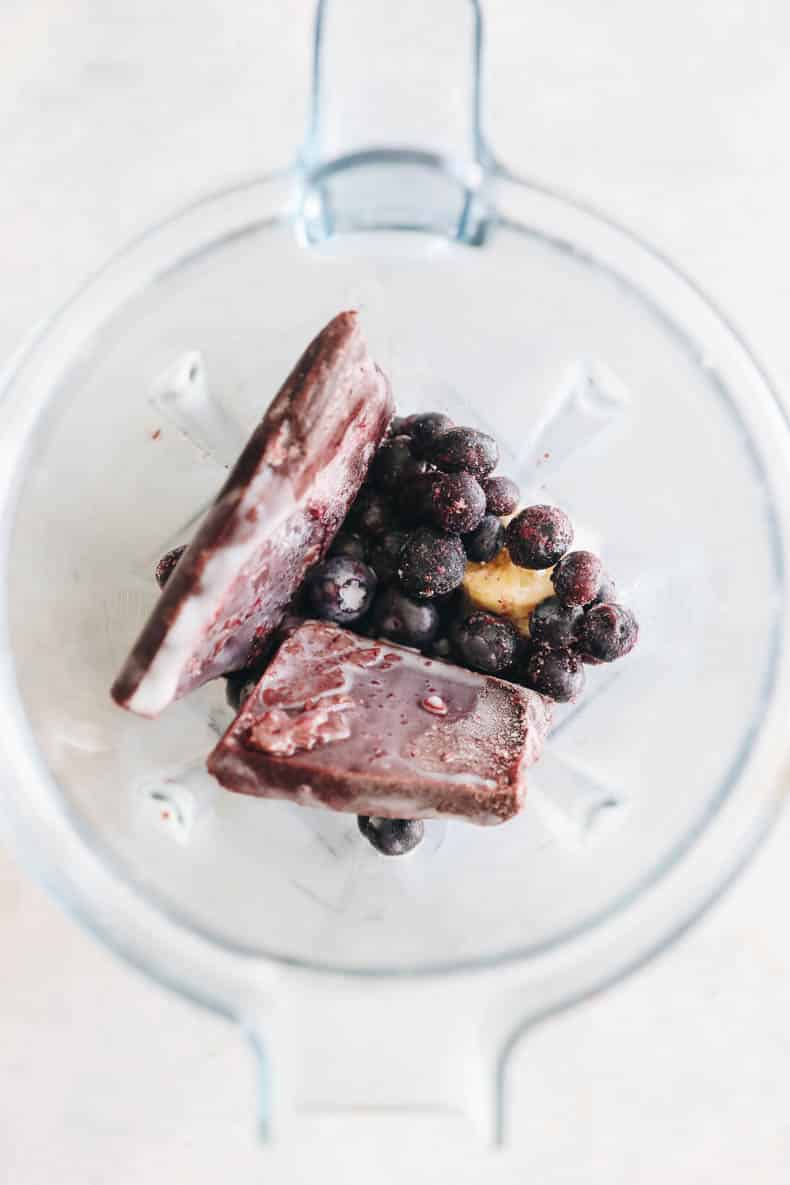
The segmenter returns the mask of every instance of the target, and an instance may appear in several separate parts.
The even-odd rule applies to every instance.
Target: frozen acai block
[[[501,823],[517,813],[524,802],[527,770],[539,757],[550,721],[551,707],[541,695],[514,684],[425,657],[412,650],[357,635],[327,622],[307,621],[289,636],[208,760],[209,771],[230,791],[367,815],[395,818],[455,816],[480,824]]]
[[[155,716],[170,703],[209,680],[244,667],[260,656],[309,567],[322,558],[356,495],[393,414],[389,382],[370,357],[353,311],[337,315],[308,347],[250,439],[190,546],[180,559],[111,691],[117,703],[145,716]]]

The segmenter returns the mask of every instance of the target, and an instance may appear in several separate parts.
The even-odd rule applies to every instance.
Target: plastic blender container
[[[586,205],[513,174],[490,154],[481,121],[482,14],[470,0],[400,5],[327,1],[317,4],[311,126],[292,169],[250,179],[198,200],[122,251],[29,342],[2,379],[0,513],[3,533],[0,695],[6,720],[0,803],[11,841],[53,894],[109,945],[163,983],[237,1020],[252,1041],[259,1063],[261,1130],[289,1131],[300,1115],[325,1108],[362,1116],[378,1110],[468,1114],[486,1139],[505,1138],[507,1058],[527,1027],[611,983],[672,941],[728,884],[769,826],[781,798],[790,669],[785,623],[790,477],[787,418],[758,360],[704,294],[649,245]],[[400,410],[438,409],[493,432],[504,445],[502,464],[531,499],[558,503],[591,529],[642,625],[641,647],[619,666],[591,669],[584,701],[561,713],[519,819],[499,829],[434,823],[421,847],[405,860],[383,860],[358,837],[355,819],[222,793],[203,770],[204,757],[230,717],[221,684],[211,684],[151,722],[134,718],[111,704],[107,689],[156,594],[150,570],[165,548],[186,540],[241,443],[307,341],[337,310],[358,307],[374,355],[391,377]],[[391,1040],[392,1025],[411,1033],[408,1043]]]

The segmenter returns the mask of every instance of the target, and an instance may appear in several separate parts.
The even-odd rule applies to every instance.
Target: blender
[[[36,335],[3,376],[0,409],[2,560],[2,699],[7,720],[0,811],[12,843],[53,894],[110,946],[162,982],[238,1022],[258,1057],[261,1131],[287,1136],[305,1114],[467,1116],[486,1141],[507,1139],[507,1060],[526,1029],[611,983],[674,940],[729,883],[767,829],[781,801],[790,664],[784,618],[790,511],[788,419],[760,363],[706,296],[658,253],[610,219],[536,181],[515,177],[490,151],[483,126],[482,15],[475,0],[402,5],[394,41],[385,4],[321,0],[316,11],[311,119],[294,167],[272,176],[248,178],[193,203],[121,252]],[[594,531],[642,624],[641,647],[618,669],[594,669],[585,700],[561,712],[519,818],[501,829],[431,824],[424,844],[403,861],[383,861],[359,839],[354,819],[222,793],[205,772],[203,759],[230,718],[221,684],[208,685],[152,722],[135,719],[112,705],[107,689],[156,594],[150,570],[163,551],[188,539],[242,442],[306,342],[339,308],[358,307],[373,354],[391,377],[399,411],[442,410],[504,442],[503,466],[530,499],[558,503]]]

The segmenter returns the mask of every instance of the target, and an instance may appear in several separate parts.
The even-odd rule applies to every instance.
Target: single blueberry
[[[498,674],[510,667],[516,655],[519,639],[517,632],[509,621],[481,611],[476,611],[456,625],[452,633],[452,641],[456,654],[465,665],[488,674]]]
[[[409,435],[407,425],[410,417],[395,416],[391,422],[387,432],[387,437],[392,438],[403,435]]]
[[[501,474],[484,478],[482,485],[487,501],[487,513],[499,516],[513,513],[518,505],[520,498],[519,486],[511,479]]]
[[[369,476],[371,483],[387,493],[399,490],[405,482],[424,469],[424,463],[416,461],[412,453],[410,437],[402,435],[387,440],[381,445],[371,463]]]
[[[170,550],[163,555],[158,562],[155,569],[155,578],[160,589],[164,588],[178,562],[186,549],[186,545],[184,545]]]
[[[344,556],[335,556],[314,567],[307,576],[307,594],[312,609],[318,617],[341,624],[347,624],[357,621],[366,613],[373,599],[377,583],[376,576],[373,570],[360,562]]]
[[[359,815],[358,826],[361,833],[372,845],[376,850],[385,855],[403,855],[417,847],[424,837],[424,824],[422,820],[391,819]]]
[[[535,607],[530,617],[529,626],[531,639],[537,643],[543,643],[554,649],[563,649],[571,647],[575,642],[575,628],[582,614],[582,608],[564,605],[557,596],[546,598]]]
[[[557,564],[552,574],[552,581],[557,595],[564,604],[571,606],[582,606],[590,604],[597,598],[600,589],[603,570],[600,558],[587,551],[580,550],[567,553]]]
[[[523,681],[526,686],[557,702],[567,702],[575,700],[583,689],[585,678],[583,665],[579,658],[569,650],[555,650],[539,645],[531,649],[522,673]]]
[[[451,660],[452,656],[452,645],[449,639],[443,635],[434,639],[429,651],[438,658],[445,661]]]
[[[612,603],[616,601],[617,594],[615,581],[605,572],[602,573],[600,586],[598,594],[594,599],[593,604],[603,603],[601,602]]]
[[[400,556],[407,534],[403,531],[395,530],[386,532],[375,540],[371,548],[369,562],[370,566],[375,572],[380,583],[387,583],[396,578],[400,563]]]
[[[466,427],[455,427],[443,432],[437,436],[425,453],[426,457],[440,469],[446,472],[466,471],[478,478],[485,478],[495,467],[499,458],[499,449],[494,438],[478,430]]]
[[[463,542],[468,558],[474,562],[483,563],[489,562],[497,556],[504,545],[505,537],[505,529],[498,517],[493,514],[486,514],[473,532],[463,535]]]
[[[602,662],[614,661],[628,654],[637,643],[639,632],[638,622],[630,610],[616,603],[600,603],[589,608],[577,624],[576,634],[579,652],[585,661]]]
[[[340,531],[335,537],[329,549],[328,556],[344,556],[362,562],[366,561],[366,549],[365,544],[361,536],[355,533],[344,531]]]
[[[408,535],[401,554],[400,580],[406,592],[416,597],[432,597],[450,593],[462,583],[466,566],[466,557],[460,537],[427,527],[420,527]]]
[[[405,645],[423,649],[431,643],[438,631],[440,622],[439,610],[431,600],[414,601],[398,588],[390,587],[380,591],[374,602],[370,619],[371,632],[375,636],[382,637]]]
[[[441,413],[431,412],[409,417],[407,424],[407,431],[412,440],[415,457],[425,457],[438,436],[452,428],[454,423],[449,417]]]
[[[441,474],[433,484],[431,491],[432,515],[433,521],[440,529],[455,533],[467,533],[476,529],[484,516],[486,507],[486,498],[478,481],[470,474],[466,472]]]
[[[506,528],[506,543],[513,563],[526,569],[541,570],[551,567],[558,562],[570,547],[573,539],[573,528],[567,515],[557,507],[539,504],[528,507],[513,518]]]
[[[384,494],[366,485],[361,491],[349,512],[347,521],[353,530],[365,537],[375,537],[397,527],[395,512],[391,500]]]
[[[262,674],[247,669],[226,675],[226,699],[229,705],[234,711],[238,712],[245,701],[257,685]]]
[[[430,471],[415,476],[393,497],[400,521],[406,526],[415,526],[421,523],[427,523],[431,521],[432,515],[432,491],[434,483],[439,479],[440,475],[434,471]]]

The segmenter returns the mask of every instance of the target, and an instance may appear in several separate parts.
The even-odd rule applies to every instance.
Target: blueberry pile
[[[638,626],[632,613],[616,601],[616,591],[599,558],[586,550],[571,550],[574,530],[566,513],[551,505],[532,505],[515,514],[519,501],[519,487],[508,477],[494,473],[500,455],[495,439],[479,430],[456,425],[441,412],[394,418],[387,437],[372,460],[366,481],[325,559],[309,572],[302,591],[305,612],[370,636],[387,639],[448,661],[519,683],[559,703],[575,700],[584,688],[585,665],[611,662],[627,654],[637,642]],[[461,588],[468,562],[489,563],[505,546],[514,565],[531,570],[550,570],[554,593],[532,610],[527,637],[507,618],[469,607]],[[360,831],[384,854],[403,854],[422,841],[422,822],[359,817]],[[261,673],[249,671],[228,676],[228,700],[237,708]],[[155,572],[162,588],[184,549],[164,555]]]
[[[615,602],[615,588],[598,557],[584,550],[571,550],[574,532],[568,516],[556,506],[531,505],[503,524],[519,505],[519,489],[509,477],[493,474],[500,455],[495,440],[479,430],[457,426],[438,412],[396,419],[370,467],[369,477],[330,551],[330,558],[315,569],[310,581],[312,610],[318,615],[477,670],[518,682],[560,703],[575,700],[584,688],[584,665],[613,661],[632,650],[639,631],[632,613]],[[529,620],[529,637],[522,636],[509,619],[466,607],[459,592],[468,562],[488,563],[506,546],[513,564],[531,570],[551,569],[555,595],[537,605]],[[357,609],[350,610],[343,590],[355,588]]]
[[[539,603],[529,618],[529,636],[525,642],[516,679],[526,686],[558,702],[575,701],[585,685],[584,665],[613,661],[630,653],[638,638],[638,625],[632,612],[615,601],[616,589],[598,557],[585,550],[570,550],[574,531],[566,514],[555,507],[537,504],[523,510],[509,522],[506,532],[506,543],[513,563],[534,569],[553,568],[551,578],[555,594]]]
[[[458,427],[441,412],[396,418],[371,464],[368,477],[326,559],[309,576],[309,599],[314,614],[369,634],[432,653],[439,638],[448,639],[460,610],[454,594],[461,587],[469,558],[481,563],[496,556],[504,544],[505,532],[498,516],[511,512],[518,503],[518,488],[508,477],[491,476],[500,455],[494,438],[473,428]],[[478,669],[500,669],[502,647]]]
[[[531,505],[503,524],[502,517],[512,515],[519,503],[519,488],[510,478],[493,473],[500,455],[494,438],[475,429],[457,426],[439,412],[394,419],[389,435],[373,459],[367,480],[323,563],[314,568],[306,584],[312,613],[373,636],[385,638],[476,670],[516,681],[560,703],[576,699],[584,686],[584,665],[612,661],[630,652],[639,632],[633,615],[615,601],[615,587],[596,555],[572,548],[574,530],[566,513],[551,505]],[[540,603],[531,614],[528,639],[506,618],[467,607],[460,591],[468,561],[490,563],[506,545],[513,564],[532,570],[551,570],[555,595]]]

